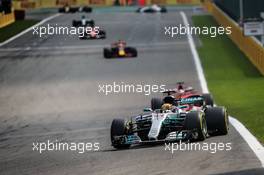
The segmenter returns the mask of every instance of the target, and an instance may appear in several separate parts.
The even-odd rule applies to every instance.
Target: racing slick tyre
[[[122,119],[115,119],[112,121],[111,130],[111,141],[114,148],[119,149],[125,149],[130,147],[130,144],[124,144],[114,143],[114,137],[117,136],[121,136],[126,135],[125,121]]]
[[[210,135],[224,135],[228,134],[229,126],[229,120],[227,110],[223,107],[210,107],[212,108],[207,108],[205,112],[207,126],[209,131]]]
[[[91,27],[94,27],[95,25],[95,24],[94,20],[91,20],[87,22],[87,25]]]
[[[130,53],[132,57],[137,57],[137,50],[134,48],[130,47],[126,47],[125,50],[126,53]]]
[[[163,105],[163,103],[162,99],[158,98],[152,98],[151,101],[151,108],[152,110],[161,109],[162,105]]]
[[[105,53],[103,53],[105,58],[111,58],[112,56],[111,50],[107,49],[109,48],[104,48],[103,52]]]
[[[91,13],[92,12],[92,8],[90,7],[83,7],[83,10],[82,11],[87,13]]]
[[[101,36],[101,39],[105,39],[106,37],[106,32],[104,31],[99,31],[99,35]]]
[[[94,20],[92,20],[90,25],[92,26],[90,27],[94,27],[95,25],[95,24]]]
[[[58,11],[60,13],[64,13],[65,12],[65,8],[59,8]]]
[[[160,12],[163,13],[167,13],[167,9],[165,7],[161,7],[161,8]]]
[[[194,135],[190,138],[191,140],[202,141],[206,139],[207,135],[207,126],[205,118],[203,114],[197,111],[195,111],[187,113],[185,120],[184,127],[187,130],[192,131],[196,131]]]
[[[73,28],[74,27],[78,27],[79,23],[78,21],[73,20],[72,23]]]
[[[204,94],[202,95],[207,106],[208,105],[213,107],[214,106],[214,102],[213,98],[211,94]]]

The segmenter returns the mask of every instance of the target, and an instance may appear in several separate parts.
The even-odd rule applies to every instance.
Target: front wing
[[[182,141],[186,141],[194,139],[196,136],[195,137],[195,132],[186,130],[186,131],[173,132],[169,133],[165,139],[151,140],[142,141],[139,136],[138,136],[134,134],[130,135],[116,136],[112,142],[112,145],[127,145],[144,144],[155,144],[169,142],[177,142],[181,140]]]

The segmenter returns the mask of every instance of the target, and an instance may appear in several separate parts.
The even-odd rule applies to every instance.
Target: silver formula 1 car
[[[83,17],[79,20],[73,20],[72,22],[72,26],[75,27],[88,27],[86,26],[94,27],[95,25],[95,23],[93,19],[86,19],[86,17],[85,16],[81,16]]]
[[[200,106],[197,108],[193,108],[193,110],[185,110],[189,105],[193,105],[196,100],[203,100],[195,98],[197,99],[185,99],[181,102],[179,106],[173,106],[170,104],[163,104],[162,109],[151,110],[150,108],[146,108],[143,113],[137,116],[132,117],[128,120],[120,119],[113,119],[111,127],[111,138],[112,146],[117,149],[128,148],[134,144],[141,144],[165,142],[175,142],[180,140],[185,141],[201,141],[205,140],[208,136],[221,135],[227,135],[229,128],[228,116],[226,108],[222,107]]]
[[[136,12],[141,13],[166,13],[167,11],[167,9],[163,6],[159,6],[155,4],[150,6],[141,7],[136,10]]]

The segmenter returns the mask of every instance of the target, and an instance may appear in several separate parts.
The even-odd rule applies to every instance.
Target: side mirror
[[[144,107],[143,112],[151,112],[153,110],[150,108],[145,108]]]

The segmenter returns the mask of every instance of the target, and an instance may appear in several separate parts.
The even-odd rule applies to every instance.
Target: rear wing
[[[201,96],[198,96],[194,97],[182,98],[178,100],[179,104],[190,104],[199,103],[203,103],[204,102],[204,98]]]
[[[178,91],[174,90],[165,90],[167,91],[163,91],[162,93],[169,96],[170,95],[174,94]]]

